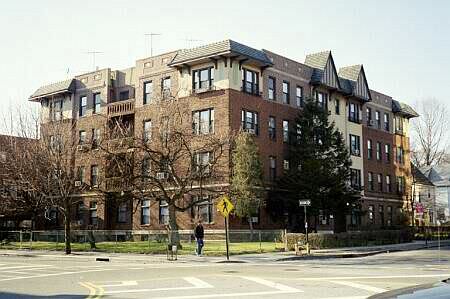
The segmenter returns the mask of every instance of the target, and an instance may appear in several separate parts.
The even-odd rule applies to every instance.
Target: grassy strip
[[[97,242],[95,251],[99,252],[114,253],[131,253],[154,254],[165,254],[167,246],[165,243],[142,241],[137,241],[133,242]],[[229,247],[231,255],[256,253],[275,252],[280,251],[283,247],[283,243],[265,242],[242,242],[238,243],[231,243]],[[64,250],[64,243],[36,241],[37,242],[23,242],[21,247],[20,242],[12,242],[0,245],[0,249],[8,249],[12,250],[21,249],[46,250],[56,250],[60,251]],[[222,256],[226,254],[225,242],[212,241],[210,242],[205,242],[204,254],[210,256]],[[182,255],[185,254],[193,254],[195,251],[195,242],[181,242],[182,248],[178,253]],[[92,251],[88,243],[72,243],[72,250],[76,252],[85,252]]]

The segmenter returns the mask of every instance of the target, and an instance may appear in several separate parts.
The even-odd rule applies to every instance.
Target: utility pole
[[[93,70],[96,70],[96,54],[102,54],[105,52],[95,51],[90,51],[86,52],[86,54],[90,54],[92,55],[93,63]]]
[[[145,36],[150,38],[150,56],[153,56],[153,37],[155,36],[159,36],[163,34],[155,33],[146,33]],[[147,54],[148,56],[148,52],[147,50]]]

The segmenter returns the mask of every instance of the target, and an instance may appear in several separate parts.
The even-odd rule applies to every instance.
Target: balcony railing
[[[122,151],[128,151],[133,150],[134,144],[134,137],[124,137],[122,138],[118,138],[109,140],[108,143],[108,149],[113,152]]]
[[[108,116],[111,117],[122,115],[131,114],[133,114],[135,110],[135,100],[133,99],[128,99],[130,100],[121,101],[108,104],[107,111]]]
[[[120,177],[114,177],[110,178],[107,178],[106,181],[106,190],[111,192],[116,192],[125,191],[130,189],[131,185],[129,181],[124,179]]]

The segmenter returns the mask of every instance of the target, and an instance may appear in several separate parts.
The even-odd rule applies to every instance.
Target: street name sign
[[[299,200],[299,206],[311,206],[311,200],[307,199],[309,200]]]

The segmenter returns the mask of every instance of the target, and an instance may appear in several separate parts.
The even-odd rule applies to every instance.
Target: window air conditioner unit
[[[247,132],[254,135],[256,133],[255,130],[256,129],[247,129]]]
[[[75,181],[75,187],[80,187],[82,183],[80,182],[82,181]]]
[[[371,126],[375,125],[374,124],[374,121],[372,119],[368,121],[368,125]]]
[[[165,172],[160,172],[156,173],[156,178],[160,180],[166,179],[168,176],[169,175]]]

